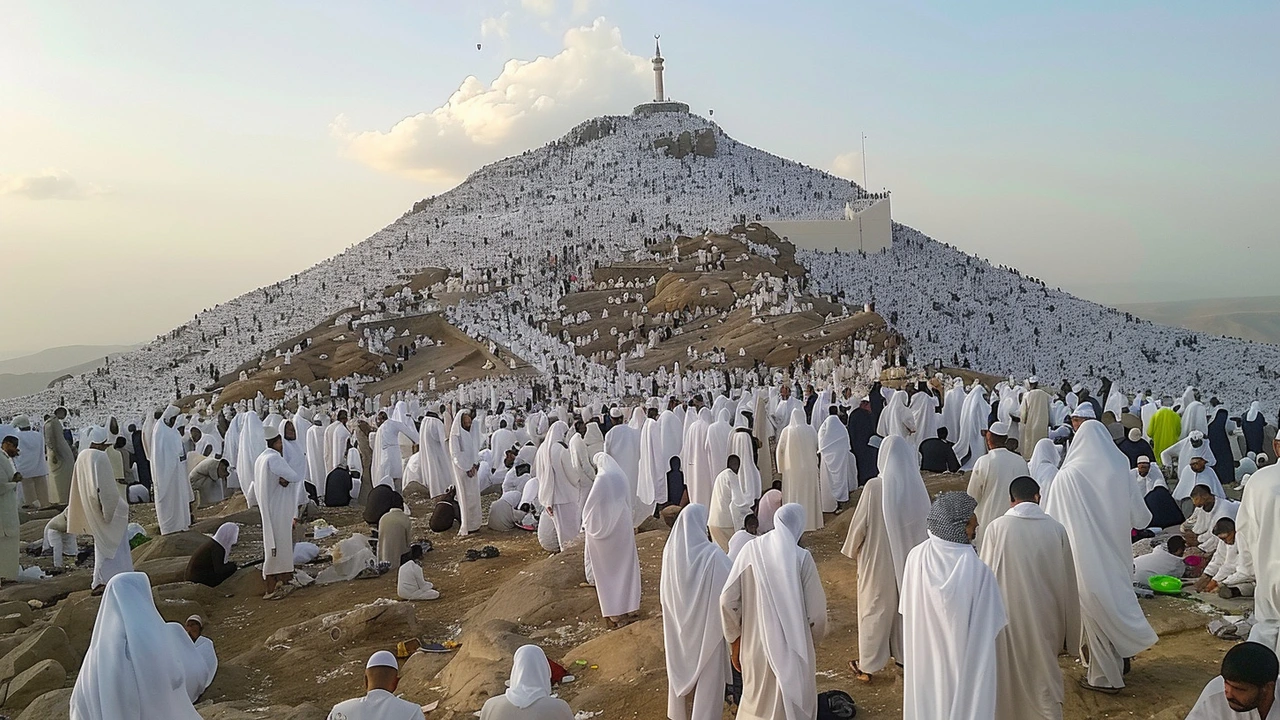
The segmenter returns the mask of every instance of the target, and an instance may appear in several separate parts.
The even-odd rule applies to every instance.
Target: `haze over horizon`
[[[1263,295],[1280,252],[1264,203],[1279,191],[1280,142],[1270,124],[1280,108],[1280,51],[1271,40],[1280,7],[1258,2],[1225,6],[1149,3],[1119,10],[1099,2],[1043,10],[1005,2],[965,8],[927,2],[888,6],[801,2],[780,15],[773,4],[710,2],[691,7],[662,0],[640,6],[611,0],[391,3],[370,7],[289,3],[203,8],[137,1],[109,7],[0,2],[7,23],[0,27],[0,129],[0,239],[13,311],[0,352],[6,358],[66,344],[131,344],[168,331],[200,310],[298,272],[385,227],[420,198],[446,191],[483,164],[544,144],[596,114],[623,114],[652,94],[652,33],[662,32],[668,93],[743,142],[862,182],[861,132],[867,133],[869,188],[893,190],[895,219],[958,247],[1093,300],[1111,304]]]

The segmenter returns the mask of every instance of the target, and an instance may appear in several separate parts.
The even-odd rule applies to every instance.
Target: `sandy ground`
[[[395,596],[395,573],[375,578],[301,589],[281,601],[263,601],[256,568],[244,571],[201,598],[221,663],[218,677],[201,704],[235,701],[243,709],[310,703],[325,710],[338,701],[361,693],[360,671],[369,653],[414,635],[428,641],[473,640],[473,626],[503,613],[488,600],[533,585],[527,569],[557,562],[568,578],[550,603],[551,619],[525,626],[514,616],[518,633],[542,644],[549,656],[564,663],[578,678],[558,691],[575,709],[606,718],[665,718],[666,684],[661,651],[661,621],[657,591],[665,526],[637,536],[642,565],[643,595],[640,621],[622,630],[607,630],[599,616],[592,589],[576,587],[579,553],[550,558],[531,533],[484,533],[464,540],[451,533],[436,535],[425,528],[428,501],[412,501],[416,537],[430,539],[436,548],[424,558],[425,574],[443,593],[438,601],[414,604],[414,628],[393,623],[382,629],[372,622],[350,641],[330,642],[321,632],[291,643],[267,640],[277,630]],[[1142,602],[1161,642],[1135,660],[1127,689],[1117,696],[1098,695],[1076,687],[1083,670],[1069,658],[1061,659],[1066,685],[1065,718],[1182,718],[1230,645],[1209,635],[1204,629],[1211,617],[1192,599],[1164,598]],[[818,690],[844,689],[858,701],[860,718],[901,718],[902,674],[896,667],[879,674],[870,685],[854,681],[847,664],[856,651],[855,563],[839,554],[851,512],[846,510],[802,541],[814,555],[829,599],[829,633],[818,649]],[[460,655],[417,655],[405,664],[404,696],[420,704],[443,701],[431,718],[468,718],[478,707],[451,704],[469,696],[456,687],[474,666],[504,677],[510,660],[486,650],[453,673],[436,673]],[[232,558],[241,563],[260,558],[260,527],[246,522]],[[365,527],[356,509],[322,509],[323,516],[346,536]],[[242,497],[197,512],[210,533],[220,517],[243,509]],[[928,477],[929,493],[965,487],[961,476]],[[464,551],[488,544],[499,547],[500,558],[463,562]],[[151,506],[132,506],[131,517],[145,526],[152,522]],[[303,569],[314,575],[328,563],[324,559]],[[74,571],[88,585],[88,571]],[[319,543],[330,547],[337,537]]]

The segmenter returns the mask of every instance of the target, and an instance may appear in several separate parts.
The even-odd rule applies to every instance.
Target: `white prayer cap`
[[[281,434],[279,429],[274,426],[266,426],[264,429],[264,441],[268,442],[268,443],[280,437]]]
[[[1131,428],[1128,433],[1128,437],[1130,441],[1135,442],[1139,441],[1141,437],[1141,431],[1136,428]]]
[[[95,427],[88,432],[88,439],[91,444],[107,444],[110,440],[110,434],[105,428]]]
[[[1035,375],[1033,375],[1029,377],[1028,382],[1032,384],[1037,384],[1038,382],[1038,377]]]
[[[1193,430],[1188,436],[1190,440],[1194,441],[1198,441],[1203,440],[1204,436],[1202,431],[1197,430]]]
[[[1202,459],[1207,460],[1205,450],[1202,446],[1201,448],[1193,448],[1190,455],[1190,460],[1198,459]]]
[[[1140,465],[1143,464],[1150,464],[1151,460],[1146,456],[1139,456],[1136,461],[1136,464]]]
[[[11,423],[18,429],[23,430],[30,430],[31,424],[29,417],[25,415],[15,415]]]
[[[366,669],[378,667],[388,667],[398,670],[398,663],[394,655],[390,651],[381,650],[374,653],[369,659],[366,664]]]
[[[884,440],[880,436],[872,436],[868,441],[868,446],[875,448],[879,448]]]
[[[623,416],[622,409],[616,406],[610,409],[610,416],[613,418],[622,418]]]
[[[1096,419],[1096,415],[1091,403],[1086,402],[1080,404],[1071,414],[1072,418],[1091,419]]]
[[[203,618],[197,614],[193,614],[186,619],[185,623],[195,622],[203,628],[204,622]]]
[[[992,423],[989,428],[989,433],[1000,436],[1008,436],[1010,429],[1007,423],[1002,422],[998,422]]]

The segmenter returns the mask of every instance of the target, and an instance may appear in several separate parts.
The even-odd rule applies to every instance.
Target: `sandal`
[[[479,551],[474,549],[466,550],[464,561],[474,561],[479,560],[481,556]]]
[[[483,559],[490,559],[498,557],[500,554],[499,550],[495,546],[487,545],[480,550],[480,557]]]
[[[872,675],[861,670],[856,660],[852,660],[848,663],[851,670],[853,671],[855,679],[861,682],[868,683],[872,682]]]
[[[1121,692],[1121,688],[1106,687],[1093,685],[1088,682],[1087,677],[1081,677],[1078,681],[1079,686],[1084,689],[1104,694],[1112,695],[1116,695]]]

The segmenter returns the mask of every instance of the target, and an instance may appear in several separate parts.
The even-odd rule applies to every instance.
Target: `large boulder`
[[[441,704],[464,715],[479,710],[488,698],[505,691],[505,682],[510,673],[515,650],[529,643],[529,639],[520,633],[520,626],[508,621],[493,619],[478,626],[466,626],[461,639],[462,647],[439,675],[437,681],[420,681],[405,688],[406,692],[420,696],[433,685],[440,685],[448,690]]]
[[[15,720],[69,720],[70,714],[70,700],[73,691],[70,687],[45,693],[32,701],[22,713]]]
[[[262,720],[262,718],[271,718],[275,720],[325,720],[327,713],[314,705],[307,703],[294,707],[275,705],[266,708],[246,702],[241,701],[207,705],[197,710],[203,720]]]
[[[179,557],[188,558],[202,545],[209,540],[208,536],[198,532],[186,531],[152,538],[147,542],[133,549],[131,553],[135,567],[150,560]]]
[[[79,668],[80,661],[79,656],[74,653],[66,634],[60,627],[50,626],[33,633],[23,642],[0,659],[0,679],[11,679],[45,659],[57,660],[64,668],[74,670]]]
[[[78,656],[82,656],[87,652],[101,601],[101,596],[92,596],[87,590],[73,594],[57,606],[51,618],[51,624],[62,629],[65,633],[73,650]]]
[[[262,575],[262,568],[257,566],[241,568],[231,576],[218,585],[216,590],[221,593],[238,597],[255,595],[260,596],[265,593],[265,582]]]
[[[31,625],[34,619],[30,606],[26,602],[18,601],[9,601],[0,604],[0,634],[8,634]]]
[[[89,588],[92,580],[91,570],[77,570],[67,572],[61,575],[32,582],[13,583],[0,589],[0,602],[37,600],[45,606],[51,606],[76,591]]]
[[[393,601],[384,599],[343,611],[328,614],[279,629],[266,640],[265,644],[268,648],[284,646],[295,647],[310,645],[331,651],[336,647],[347,647],[363,645],[375,641],[396,641],[416,637],[418,630],[413,603]]]
[[[189,557],[167,557],[158,559],[149,560],[135,565],[135,570],[147,574],[152,586],[186,581],[186,569],[189,562]]]
[[[19,674],[10,681],[3,706],[6,710],[17,711],[27,707],[32,701],[50,691],[61,689],[66,684],[67,672],[57,660],[47,659],[39,662]]]

